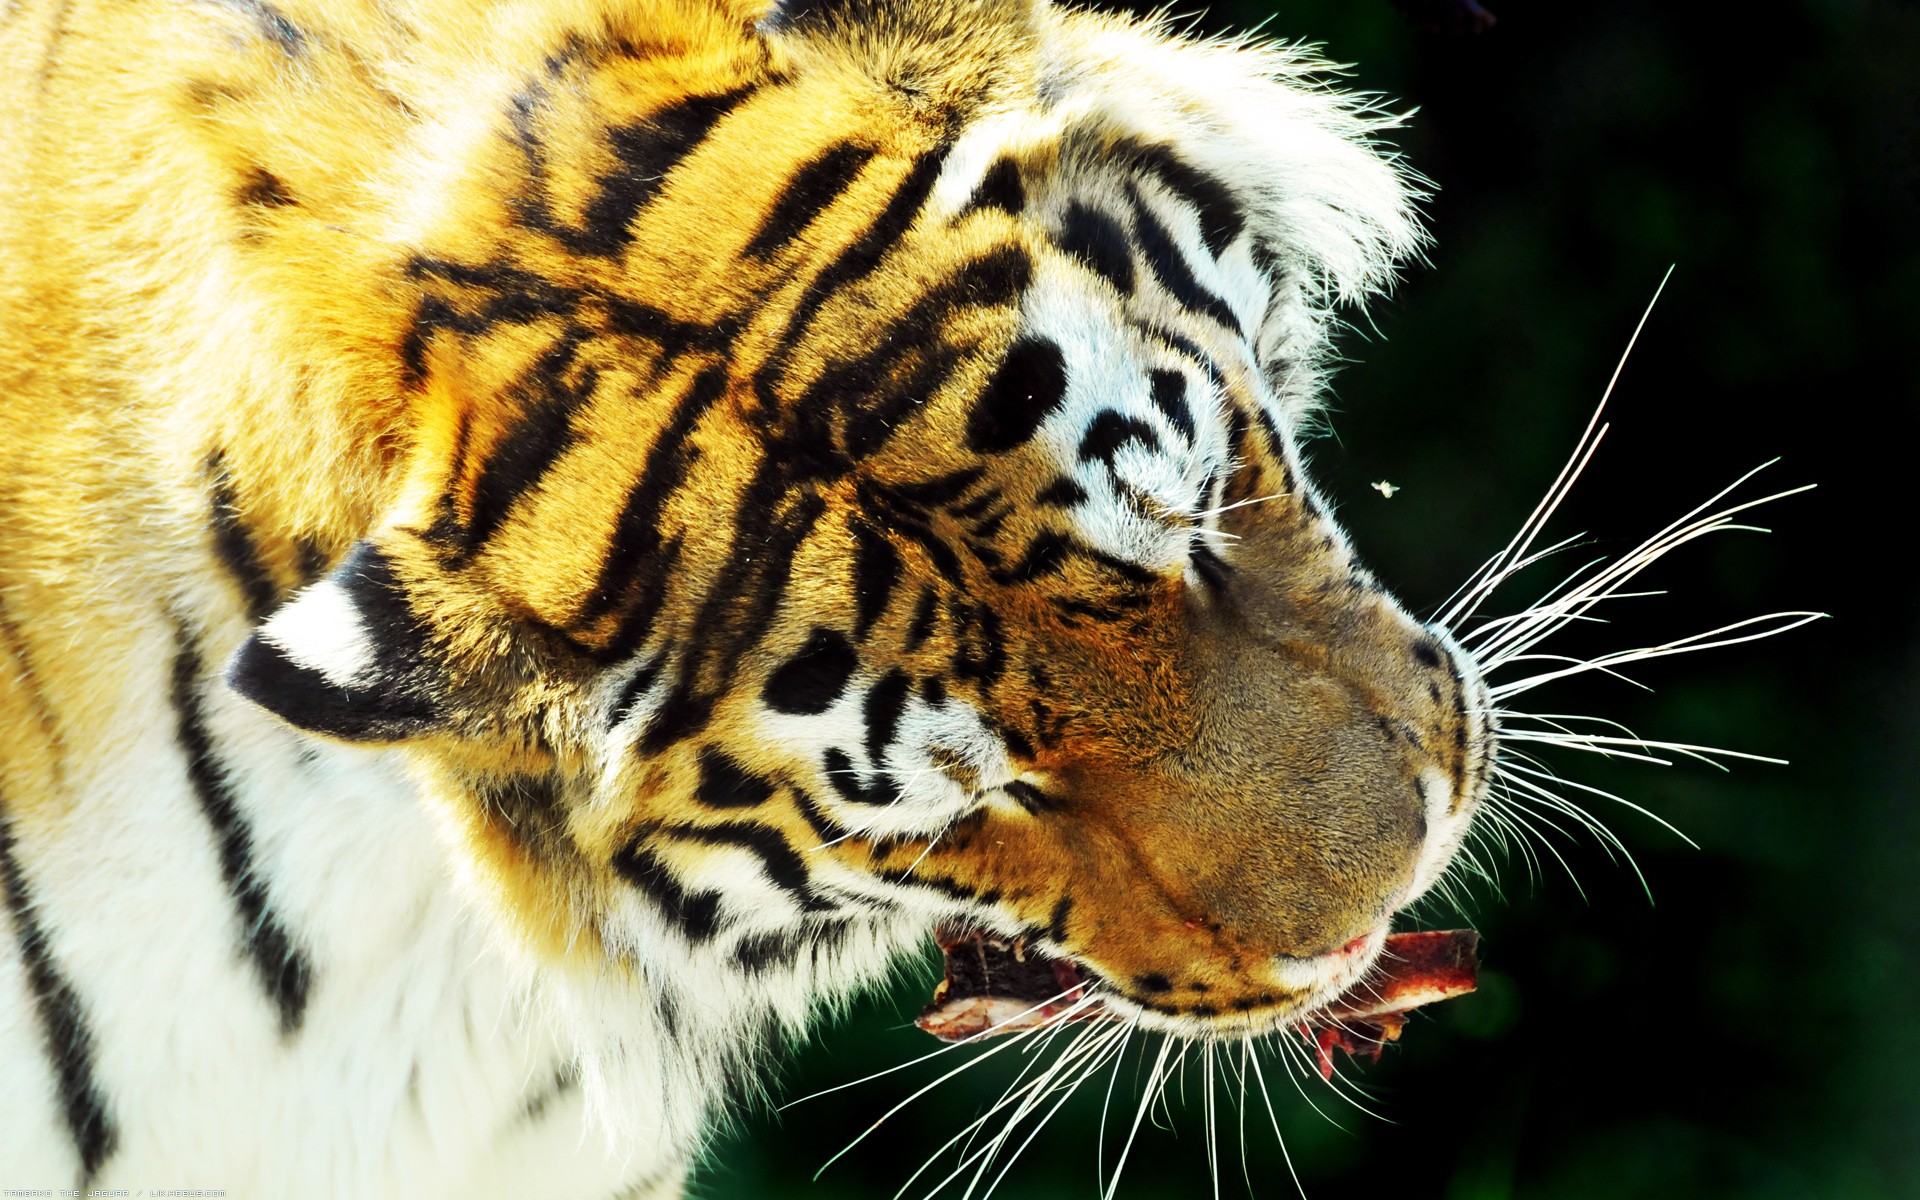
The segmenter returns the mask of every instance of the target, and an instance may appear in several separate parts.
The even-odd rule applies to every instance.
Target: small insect
[[[1398,486],[1388,481],[1382,480],[1369,485],[1385,498],[1391,499],[1395,493],[1402,489]]]

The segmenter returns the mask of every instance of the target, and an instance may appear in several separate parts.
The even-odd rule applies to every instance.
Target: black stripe
[[[1035,814],[1056,809],[1058,805],[1055,800],[1033,784],[1020,780],[1013,780],[1002,786],[1002,790],[1013,799],[1029,814]]]
[[[962,498],[985,475],[985,467],[974,465],[915,482],[872,485],[876,493],[899,505],[918,510],[930,507],[947,505]]]
[[[960,571],[960,558],[948,544],[923,520],[899,513],[890,513],[885,523],[889,529],[922,549],[935,570],[950,584],[964,584],[966,580]],[[862,497],[873,494],[862,488]]]
[[[1124,230],[1111,216],[1077,201],[1070,205],[1064,217],[1058,243],[1061,249],[1078,260],[1090,270],[1104,278],[1124,297],[1132,293],[1135,279],[1131,247]]]
[[[718,124],[755,90],[744,87],[721,93],[688,97],[665,107],[632,124],[608,130],[609,147],[619,164],[599,180],[601,191],[587,207],[579,231],[550,222],[543,230],[560,238],[572,251],[604,257],[617,257],[633,240],[632,226],[640,211],[654,200],[668,182],[672,172],[698,149]]]
[[[694,452],[689,440],[692,431],[725,392],[726,373],[723,367],[711,366],[701,372],[688,386],[664,428],[655,437],[637,481],[629,493],[605,554],[599,578],[574,621],[576,628],[599,618],[630,599],[634,584],[648,563],[661,561],[669,547],[658,524],[670,495],[680,486],[692,464]],[[616,641],[624,645],[639,645],[645,630],[624,629]]]
[[[771,968],[785,969],[793,965],[806,942],[805,934],[796,930],[777,929],[744,936],[735,946],[732,955],[735,965],[748,972],[757,974]]]
[[[238,499],[224,461],[224,451],[216,450],[208,458],[205,469],[210,483],[210,526],[216,557],[239,588],[250,620],[258,624],[280,603],[280,589],[241,516]]]
[[[1279,428],[1270,412],[1265,407],[1255,409],[1257,421],[1266,437],[1269,454],[1284,464],[1287,458],[1286,444]],[[1284,466],[1282,482],[1285,487]]]
[[[1150,452],[1160,450],[1159,439],[1151,426],[1140,420],[1111,409],[1106,409],[1097,414],[1085,431],[1078,450],[1079,461],[1085,462],[1097,459],[1112,468],[1115,455],[1129,443],[1137,442]]]
[[[762,700],[773,711],[798,715],[817,715],[830,709],[844,691],[858,663],[857,653],[843,633],[826,627],[816,626],[800,649],[772,672],[763,687]]]
[[[981,517],[1000,500],[1002,493],[998,487],[991,487],[977,497],[962,504],[951,507],[948,512],[957,520],[968,521]],[[1010,506],[1001,512],[1011,512]]]
[[[213,833],[224,880],[239,915],[245,948],[278,1015],[283,1035],[297,1032],[304,1015],[311,978],[310,965],[272,910],[264,883],[257,873],[252,856],[251,835],[206,728],[199,690],[203,669],[189,633],[181,628],[172,670],[171,699],[177,718],[177,736],[192,788]]]
[[[863,718],[866,725],[866,746],[869,762],[877,769],[881,769],[884,752],[893,741],[912,689],[912,679],[896,667],[869,690],[863,708]]]
[[[667,661],[667,654],[662,652],[650,661],[640,666],[623,686],[612,708],[612,724],[616,726],[632,716],[636,705],[658,679]]]
[[[479,808],[517,845],[541,856],[557,857],[571,849],[567,832],[567,811],[560,779],[549,773],[508,773],[488,775],[469,781],[468,787]]]
[[[996,307],[1013,303],[1031,280],[1032,264],[1024,249],[1004,245],[990,251],[954,270],[892,318],[869,352],[829,368],[808,387],[796,406],[804,410],[833,406],[845,419],[842,437],[846,455],[856,461],[871,456],[931,397],[939,393],[970,347],[951,344],[942,334],[956,310],[969,306]]]
[[[779,347],[770,362],[770,374],[783,369],[794,349],[808,331],[820,308],[831,298],[872,271],[913,225],[939,174],[951,147],[943,146],[916,158],[887,204],[865,232],[811,280],[786,323]]]
[[[1070,895],[1062,895],[1052,910],[1047,933],[1048,938],[1055,947],[1065,948],[1069,934],[1068,921],[1075,899]]]
[[[1229,188],[1220,180],[1202,172],[1181,159],[1168,147],[1155,145],[1140,148],[1136,153],[1138,161],[1166,187],[1195,210],[1204,243],[1216,259],[1239,234],[1245,226],[1245,217],[1240,205]]]
[[[400,356],[407,381],[416,383],[424,376],[427,350],[435,333],[444,330],[471,337],[486,332],[499,324],[527,325],[549,318],[569,318],[578,312],[589,293],[580,289],[561,286],[532,273],[499,263],[470,265],[416,255],[406,263],[406,275],[412,280],[439,280],[480,294],[460,308],[446,295],[426,295],[420,301],[410,328],[401,343]]]
[[[984,541],[988,541],[995,537],[1008,519],[1015,515],[1018,511],[1015,505],[1005,505],[985,519],[970,527],[969,531],[972,537]]]
[[[875,877],[886,883],[936,892],[951,899],[976,903],[982,906],[992,906],[1002,899],[1002,892],[996,888],[979,891],[951,877],[938,874],[923,868],[884,868],[873,871]]]
[[[744,250],[744,254],[764,261],[795,238],[843,193],[875,154],[870,147],[840,142],[796,170],[772,206],[766,219]]]
[[[696,658],[667,703],[668,720],[649,730],[642,744],[645,753],[654,753],[703,727],[719,700],[733,686],[743,657],[760,644],[784,601],[798,551],[826,510],[826,501],[816,494],[786,490],[778,454],[770,454],[747,489],[733,523],[739,535],[753,530],[753,552],[729,557],[701,606],[688,637]]]
[[[356,544],[332,576],[350,599],[368,637],[378,649],[374,664],[344,687],[296,659],[257,633],[245,640],[227,666],[227,684],[242,695],[302,729],[349,740],[396,740],[416,734],[442,721],[443,668],[435,654],[432,633],[411,611],[405,589],[387,555],[365,541]]]
[[[870,786],[862,783],[848,753],[840,747],[831,747],[823,755],[823,771],[834,790],[845,800],[851,803],[875,806],[886,805],[899,799],[899,786],[884,772],[878,773],[874,784]]]
[[[1143,588],[1151,588],[1159,582],[1159,576],[1153,571],[1140,565],[1102,551],[1092,550],[1086,552],[1090,558],[1107,569],[1119,575],[1128,582]]]
[[[1231,567],[1208,547],[1200,546],[1191,551],[1190,561],[1197,574],[1215,593],[1225,593],[1231,582]]]
[[[1045,420],[1064,403],[1069,380],[1062,349],[1055,341],[1038,337],[1024,337],[1013,344],[969,410],[966,440],[967,448],[983,454],[998,454],[1013,450],[1031,439]]]
[[[1209,315],[1239,335],[1244,332],[1238,316],[1224,300],[1201,285],[1171,235],[1136,192],[1134,199],[1136,237],[1146,263],[1163,288],[1184,308]]]
[[[641,845],[642,835],[638,835],[612,857],[611,865],[621,877],[647,894],[673,924],[677,925],[690,940],[697,943],[710,940],[718,929],[720,894],[710,891],[693,892],[686,888],[658,856]]]
[[[684,536],[677,533],[638,565],[629,589],[634,600],[620,618],[612,639],[598,650],[585,643],[573,641],[579,649],[602,664],[615,662],[631,655],[650,635],[654,622],[665,606],[671,583],[676,577],[684,548]],[[664,656],[668,650],[663,646],[659,652]]]
[[[24,877],[15,855],[15,839],[4,799],[0,796],[0,887],[16,933],[22,961],[52,1066],[67,1127],[80,1159],[84,1182],[90,1182],[116,1146],[117,1132],[94,1074],[92,1037],[75,991],[54,963],[48,938],[38,922]]]
[[[311,539],[301,538],[296,540],[295,551],[298,586],[305,586],[315,581],[328,568],[330,557],[323,544]]]
[[[1077,546],[1072,536],[1057,530],[1043,530],[1032,538],[1023,551],[1021,560],[1011,568],[995,573],[996,583],[1027,583],[1060,571],[1077,551]]]
[[[419,302],[410,325],[398,348],[404,379],[411,384],[418,384],[425,376],[427,352],[435,334],[445,329],[468,334],[479,332],[482,327],[475,319],[461,314],[442,298],[437,296],[426,296]]]
[[[569,1060],[557,1066],[548,1080],[530,1094],[524,1103],[520,1115],[520,1122],[527,1124],[539,1121],[550,1106],[578,1088],[580,1081],[580,1073],[577,1065]]]
[[[1036,495],[1034,503],[1049,507],[1073,507],[1086,501],[1089,497],[1084,488],[1076,481],[1067,477],[1057,477]]]
[[[1019,216],[1026,204],[1026,195],[1018,164],[1011,158],[1001,157],[987,170],[959,215],[963,217],[987,209],[997,209],[1013,216]]]
[[[574,325],[540,356],[531,369],[512,389],[521,408],[510,429],[493,445],[474,482],[470,517],[462,550],[469,555],[478,551],[497,531],[516,502],[534,489],[573,442],[572,418],[592,395],[599,378],[599,369],[589,364],[573,371],[579,347],[592,336],[590,330]]]
[[[241,182],[234,192],[235,203],[252,208],[275,208],[297,206],[298,202],[282,179],[256,164],[247,166],[240,173]]]
[[[938,615],[938,596],[932,589],[923,585],[908,631],[905,649],[910,653],[918,650],[934,630]]]
[[[654,999],[654,1008],[670,1038],[677,1038],[680,1027],[680,1010],[681,1006],[679,993],[667,983],[662,981],[655,984]]]
[[[1181,435],[1190,442],[1196,437],[1196,427],[1186,399],[1186,381],[1184,375],[1177,371],[1165,369],[1153,369],[1149,374],[1151,397],[1154,404]]]
[[[1247,456],[1245,441],[1249,432],[1249,423],[1245,414],[1238,406],[1231,406],[1228,411],[1227,447],[1231,458],[1244,460]]]
[[[776,829],[756,823],[728,822],[710,825],[681,824],[660,828],[659,835],[708,845],[743,849],[757,856],[769,881],[792,895],[805,911],[830,911],[832,905],[813,895],[808,871],[803,858]]]
[[[976,680],[984,688],[990,688],[1002,676],[1009,657],[1000,618],[991,607],[957,602],[952,605],[955,624],[955,648],[952,659],[954,675],[959,678]]]
[[[898,554],[887,539],[865,522],[854,522],[852,530],[855,546],[853,569],[853,587],[856,610],[854,637],[863,640],[885,611],[901,573],[901,562]]]
[[[794,798],[799,812],[819,841],[820,845],[845,839],[851,836],[852,832],[832,819],[820,808],[818,800],[803,787],[789,784],[789,788]]]
[[[1051,603],[1062,612],[1088,618],[1098,623],[1112,623],[1122,620],[1125,615],[1120,609],[1075,598],[1054,597]],[[1069,619],[1066,624],[1077,627],[1078,621]]]
[[[701,804],[716,808],[749,807],[757,806],[770,799],[774,792],[774,784],[766,778],[750,770],[731,756],[713,746],[701,749],[699,756],[699,780],[695,797]]]
[[[1045,746],[1057,747],[1063,739],[1067,721],[1064,717],[1059,717],[1047,699],[1055,694],[1053,680],[1042,662],[1028,661],[1027,668],[1029,690],[1028,710],[1032,720],[1035,737]]]
[[[657,374],[678,357],[698,351],[708,351],[728,358],[731,344],[741,330],[742,318],[736,314],[724,315],[711,324],[683,320],[659,308],[617,295],[604,294],[595,296],[607,309],[607,328],[611,332],[627,336],[644,338],[659,345],[661,360],[651,368]]]

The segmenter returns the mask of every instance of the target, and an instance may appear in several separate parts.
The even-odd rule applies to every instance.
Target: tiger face
[[[403,745],[420,766],[485,895],[552,961],[632,975],[723,1008],[756,996],[784,1012],[859,975],[944,921],[1013,933],[1077,965],[1112,1006],[1188,1034],[1243,1034],[1291,1022],[1353,983],[1377,954],[1389,919],[1442,873],[1485,788],[1494,734],[1476,669],[1443,632],[1415,621],[1362,570],[1304,474],[1296,437],[1315,400],[1332,300],[1364,295],[1415,242],[1403,181],[1367,140],[1376,122],[1347,102],[1288,80],[1304,67],[1283,51],[1188,42],[1118,19],[984,0],[778,12],[755,23],[725,8],[669,39],[643,27],[572,39],[457,142],[424,146],[407,213],[412,323],[391,351],[417,417],[399,457],[403,486],[378,529],[256,631],[231,665],[233,686],[297,726],[336,738]]]

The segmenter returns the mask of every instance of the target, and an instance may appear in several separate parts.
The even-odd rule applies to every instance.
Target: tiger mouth
[[[963,1042],[1038,1028],[1064,1021],[1123,1019],[1098,984],[1075,962],[1042,954],[1023,938],[1006,938],[974,929],[946,925],[935,936],[944,956],[945,974],[930,1003],[915,1020],[921,1029],[947,1042]],[[1339,995],[1290,1024],[1312,1046],[1321,1076],[1331,1077],[1335,1050],[1377,1061],[1386,1044],[1398,1040],[1411,1010],[1473,991],[1476,987],[1478,934],[1470,930],[1390,933],[1373,967]]]

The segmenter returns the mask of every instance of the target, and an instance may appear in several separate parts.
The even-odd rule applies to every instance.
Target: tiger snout
[[[1081,764],[1059,772],[1080,829],[1066,839],[1075,874],[1077,952],[1125,998],[1148,1012],[1243,1027],[1291,1020],[1337,993],[1370,966],[1394,914],[1432,885],[1452,858],[1478,804],[1491,738],[1485,693],[1470,659],[1441,631],[1426,628],[1377,589],[1343,589],[1348,595],[1312,611],[1264,602],[1222,602],[1194,621],[1183,653],[1189,695],[1205,697],[1185,741],[1141,766]],[[1094,896],[1120,897],[1110,913],[1089,911]]]

